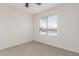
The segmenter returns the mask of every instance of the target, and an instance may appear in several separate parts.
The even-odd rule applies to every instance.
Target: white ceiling
[[[20,9],[24,11],[32,14],[36,14],[44,11],[51,8],[55,7],[55,6],[59,4],[57,3],[42,3],[42,5],[38,5],[34,3],[31,3],[30,2],[29,7],[25,7],[25,4],[23,3],[9,3],[11,4],[7,4],[9,5]]]

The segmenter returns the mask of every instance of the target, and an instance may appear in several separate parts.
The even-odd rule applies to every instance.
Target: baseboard
[[[74,53],[78,53],[79,55],[79,51],[74,50],[65,48],[55,45],[52,44],[47,42],[38,40],[34,40],[34,41],[45,44],[56,47],[60,49],[65,49],[63,50],[69,51]]]
[[[17,43],[6,47],[0,48],[0,50],[1,50],[13,47],[24,43],[28,43],[32,41],[33,40],[27,40],[29,41],[25,41],[15,42]]]

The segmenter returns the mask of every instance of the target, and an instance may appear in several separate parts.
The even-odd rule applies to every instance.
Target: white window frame
[[[41,35],[43,34],[40,34],[40,19],[46,17],[46,26],[48,30],[48,17],[51,16],[56,16],[54,15],[58,16],[56,14],[52,15],[46,16],[40,18],[39,21],[39,34]],[[52,32],[53,35],[57,35],[58,33],[58,17],[57,18],[57,32],[55,34]],[[45,35],[50,35],[47,33],[49,33],[47,30]]]

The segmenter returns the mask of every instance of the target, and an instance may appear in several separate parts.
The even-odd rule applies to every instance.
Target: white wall
[[[6,48],[17,45],[22,43],[31,41],[33,36],[32,36],[33,34],[32,31],[33,33],[32,28],[32,16],[26,13],[25,13],[22,11],[18,9],[8,6],[5,4],[0,4],[0,49]]]
[[[34,16],[35,20],[35,39],[36,41],[41,42],[55,46],[69,50],[77,52],[79,52],[79,4],[64,4],[60,5],[52,9],[41,13]],[[38,28],[38,26],[39,18],[45,16],[49,15],[53,15],[56,14],[58,15],[58,36],[51,36],[43,35],[39,35]]]
[[[66,4],[60,5],[55,8],[52,9],[45,12],[43,12],[33,17],[33,21],[32,18],[32,16],[31,15],[24,12],[18,9],[10,7],[11,6],[7,6],[3,4],[0,4],[0,49],[6,48],[17,45],[23,43],[31,41],[32,39],[34,40],[48,44],[62,48],[70,50],[77,52],[79,52],[79,39],[78,41],[79,37],[79,15],[78,17],[79,13],[79,4]],[[39,18],[45,16],[50,15],[54,15],[52,14],[57,14],[58,16],[58,36],[53,36],[39,35],[38,30],[38,24]],[[33,28],[33,24],[35,27],[35,29]],[[32,35],[36,34],[35,35],[35,36]],[[35,31],[33,31],[34,29]],[[35,26],[34,24],[35,23]]]

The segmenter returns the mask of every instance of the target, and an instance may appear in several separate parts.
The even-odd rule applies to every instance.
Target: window
[[[47,16],[40,19],[40,25],[39,30],[40,34],[49,35],[57,34],[57,15],[52,15],[54,16]]]

